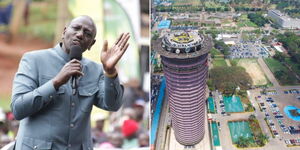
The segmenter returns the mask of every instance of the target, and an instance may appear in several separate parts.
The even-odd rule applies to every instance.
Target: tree
[[[264,43],[268,43],[269,39],[269,37],[265,36],[260,40]]]
[[[250,144],[250,140],[249,139],[242,136],[241,135],[238,139],[238,141],[236,143],[238,147],[243,148],[248,147]]]
[[[253,114],[252,113],[249,117],[249,120],[252,121],[256,119],[255,115]]]
[[[264,133],[260,133],[257,137],[257,141],[256,142],[259,146],[263,146],[269,141],[269,137],[268,136],[263,134]]]
[[[264,24],[268,23],[267,22],[267,18],[266,20],[261,14],[255,13],[250,13],[249,12],[248,17],[250,20],[251,21],[255,23],[257,25],[261,27],[265,25]]]
[[[284,75],[285,77],[285,72],[283,71],[276,71],[274,74],[276,78],[281,79]]]
[[[277,35],[277,37],[278,41],[283,43],[283,46],[287,49],[290,56],[291,56],[291,60],[297,63],[300,63],[300,37],[295,34],[296,33],[288,32],[283,33],[285,34],[281,34]]]
[[[237,66],[227,67],[229,66],[224,66],[220,67],[216,67],[210,70],[210,77],[212,81],[212,86],[219,90],[228,94],[234,94],[235,92],[236,87],[240,87],[242,91],[243,90],[246,90],[250,88],[252,84],[252,80],[248,73],[246,72],[244,68]]]
[[[156,31],[152,33],[152,41],[154,41],[158,39],[159,35],[157,31]]]
[[[274,57],[273,55],[274,59],[275,59],[281,62],[284,62],[285,58],[284,54],[280,52],[276,51]]]
[[[220,41],[214,40],[214,46],[215,48],[220,50],[224,55],[225,57],[229,55],[230,55],[229,50],[229,46],[227,45],[222,41]]]

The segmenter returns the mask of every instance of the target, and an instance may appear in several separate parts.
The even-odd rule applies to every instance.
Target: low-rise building
[[[300,27],[300,19],[297,19],[289,17],[289,16],[282,13],[278,10],[269,10],[268,12],[268,16],[275,20],[277,24],[283,28],[292,29],[299,29]]]

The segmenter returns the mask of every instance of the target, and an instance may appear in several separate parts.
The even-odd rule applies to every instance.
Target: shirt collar
[[[62,43],[58,43],[54,48],[54,49],[58,54],[58,55],[64,59],[66,61],[64,62],[69,62],[70,61],[70,57],[69,54],[66,53],[62,48]],[[82,57],[81,64],[84,65],[87,63],[85,59],[85,58]]]
[[[69,53],[68,55],[62,48],[62,43],[58,43],[60,44],[57,44],[54,48],[56,52],[57,52],[60,57],[62,57],[67,63],[70,59]]]

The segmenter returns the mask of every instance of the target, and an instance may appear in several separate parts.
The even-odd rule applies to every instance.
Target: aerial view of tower
[[[212,46],[211,38],[198,33],[197,31],[173,31],[166,34],[155,43],[157,52],[160,54],[163,66],[163,71],[166,78],[167,88],[167,96],[169,100],[172,125],[175,133],[175,138],[180,144],[188,146],[197,144],[203,139],[204,135],[205,118],[206,112],[205,113],[206,87],[206,79],[208,76],[208,67],[207,63],[208,59],[208,53]]]

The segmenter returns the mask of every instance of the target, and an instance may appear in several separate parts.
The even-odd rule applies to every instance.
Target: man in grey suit
[[[105,41],[102,49],[101,58],[102,65],[96,63],[84,58],[80,61],[75,59],[71,60],[69,55],[71,50],[71,46],[76,45],[80,46],[83,51],[90,49],[95,42],[96,28],[92,19],[87,16],[81,16],[72,20],[65,28],[62,37],[62,42],[57,45],[53,48],[25,53],[20,62],[13,84],[13,88],[11,108],[14,115],[17,120],[21,120],[16,142],[16,150],[30,150],[34,149],[53,150],[87,150],[92,149],[91,131],[90,122],[90,115],[93,105],[106,110],[113,111],[117,111],[122,104],[123,87],[120,85],[115,66],[128,47],[129,32],[121,35],[111,48],[108,48],[108,43]],[[70,79],[73,76],[78,76],[78,92],[73,96]]]

